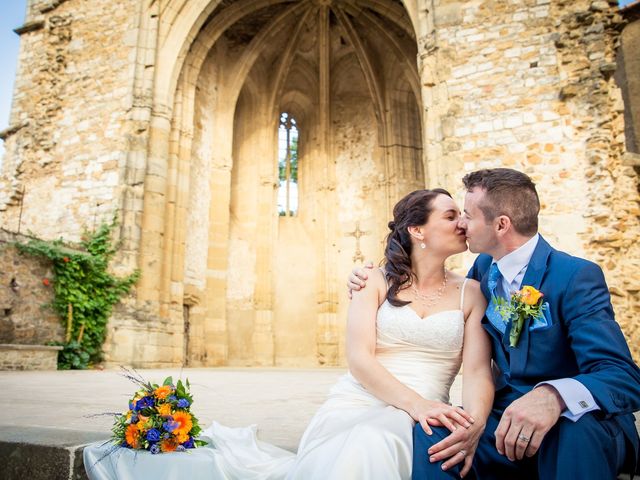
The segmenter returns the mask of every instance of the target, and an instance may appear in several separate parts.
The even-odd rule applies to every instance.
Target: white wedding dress
[[[204,432],[219,450],[221,458],[217,465],[222,469],[212,478],[228,480],[250,479],[255,480],[377,480],[410,479],[412,467],[412,431],[414,422],[406,412],[383,402],[367,391],[351,374],[347,372],[331,389],[327,399],[314,416],[304,433],[296,455],[256,440],[254,428],[230,429],[215,423]],[[395,307],[385,300],[377,312],[377,334],[376,359],[399,380],[425,398],[445,402],[449,402],[449,391],[461,364],[464,324],[462,308],[466,280],[461,289],[460,309],[444,311],[422,318],[409,306]]]
[[[378,480],[410,479],[412,467],[412,432],[414,421],[407,413],[378,399],[366,390],[351,374],[347,372],[331,389],[325,403],[320,407],[302,436],[297,455],[256,439],[256,427],[228,428],[215,422],[201,434],[212,442],[210,446],[196,449],[200,457],[207,457],[207,470],[190,463],[188,478],[223,480]],[[427,399],[448,402],[450,388],[461,364],[464,324],[462,308],[466,279],[461,289],[460,309],[443,311],[421,318],[410,306],[394,307],[386,301],[378,309],[376,359],[400,381]],[[114,466],[118,471],[108,475],[112,462],[103,459],[89,475],[92,480],[114,478],[137,478],[130,461],[118,462]],[[151,458],[145,457],[143,463],[156,461],[156,465],[138,466],[140,471],[166,473],[173,468],[184,475],[186,466],[173,463],[164,454]],[[96,455],[85,450],[85,465],[95,463]],[[157,464],[159,457],[166,457],[166,468]],[[174,460],[181,455],[171,455]]]

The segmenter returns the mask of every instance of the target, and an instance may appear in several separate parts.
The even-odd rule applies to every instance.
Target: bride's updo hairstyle
[[[441,194],[451,197],[450,193],[443,189],[437,188],[429,190],[425,189],[412,192],[404,197],[393,208],[393,221],[389,222],[388,227],[391,230],[386,239],[385,254],[385,271],[389,284],[387,299],[391,305],[398,307],[406,305],[412,302],[400,300],[397,296],[398,291],[414,282],[411,267],[411,261],[412,245],[411,238],[407,227],[424,225],[428,220],[433,210],[432,205],[434,199]]]

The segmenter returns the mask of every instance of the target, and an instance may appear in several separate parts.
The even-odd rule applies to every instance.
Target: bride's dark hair
[[[393,306],[401,307],[412,302],[400,300],[396,294],[406,285],[411,285],[413,278],[411,267],[411,257],[412,247],[411,238],[407,227],[424,225],[428,220],[433,210],[432,205],[434,199],[441,194],[451,197],[450,193],[443,189],[438,188],[430,190],[425,189],[412,192],[404,197],[393,207],[393,221],[389,222],[388,227],[391,231],[387,236],[384,255],[385,271],[389,284],[387,299]]]

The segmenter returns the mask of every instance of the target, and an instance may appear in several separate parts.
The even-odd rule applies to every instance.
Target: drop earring
[[[420,245],[421,248],[424,249],[426,248],[426,244],[423,242],[421,242]]]

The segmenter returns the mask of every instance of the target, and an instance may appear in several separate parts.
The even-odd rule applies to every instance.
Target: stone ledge
[[[83,450],[86,445],[93,442],[106,439],[109,435],[102,432],[85,432],[42,427],[30,427],[0,426],[0,461],[2,465],[2,478],[8,479],[51,480],[83,480],[87,479],[83,463]]]
[[[58,346],[32,345],[16,344],[0,344],[0,370],[57,370],[57,356],[62,347]]]
[[[12,344],[0,344],[0,351],[5,350],[21,350],[44,351],[53,351],[57,352],[64,348],[60,346],[36,345]]]
[[[27,22],[23,25],[13,30],[16,34],[21,35],[30,32],[39,30],[44,28],[44,21],[39,20]]]

